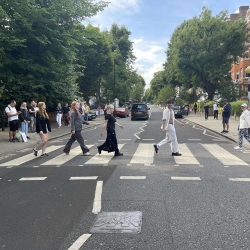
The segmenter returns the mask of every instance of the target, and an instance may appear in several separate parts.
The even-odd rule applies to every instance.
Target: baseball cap
[[[247,105],[248,104],[244,103],[240,106],[243,107],[247,107]]]
[[[223,102],[228,102],[228,100],[226,99],[224,99]]]

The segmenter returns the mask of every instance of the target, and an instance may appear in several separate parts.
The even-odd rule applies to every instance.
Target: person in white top
[[[172,146],[172,156],[181,156],[181,155],[178,151],[178,143],[176,133],[174,126],[174,123],[175,121],[180,124],[184,127],[185,125],[181,122],[175,119],[174,112],[172,109],[173,102],[171,99],[166,102],[167,106],[165,110],[163,111],[162,124],[161,128],[163,133],[167,135],[166,136],[162,141],[157,144],[153,145],[156,153],[158,153],[159,147],[169,142],[169,138],[170,139]]]
[[[250,135],[248,134],[248,130],[250,127],[250,113],[248,109],[247,110],[247,105],[248,104],[244,103],[241,105],[242,113],[240,117],[240,120],[238,136],[239,140],[238,142],[238,146],[234,147],[234,149],[238,149],[240,150],[242,149],[243,141],[243,136],[249,143],[250,141]]]
[[[213,118],[218,120],[218,112],[219,106],[217,102],[216,101],[213,105],[214,116],[215,117]]]
[[[18,113],[15,107],[16,105],[16,101],[14,100],[12,100],[9,105],[5,108],[5,111],[8,117],[9,127],[10,127],[9,134],[9,141],[11,142],[15,142],[16,138],[16,131],[19,129],[18,116],[20,114],[20,110]]]

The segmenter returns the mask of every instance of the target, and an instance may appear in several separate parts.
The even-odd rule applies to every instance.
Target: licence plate
[[[136,114],[141,114],[141,112],[136,112]]]
[[[173,112],[176,114],[177,114],[177,112]]]

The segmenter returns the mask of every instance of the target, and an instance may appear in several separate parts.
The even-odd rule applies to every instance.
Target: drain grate
[[[99,214],[98,215],[90,231],[90,233],[126,233],[137,234],[141,232],[142,220],[142,212],[138,211],[134,211],[130,212],[103,212]]]

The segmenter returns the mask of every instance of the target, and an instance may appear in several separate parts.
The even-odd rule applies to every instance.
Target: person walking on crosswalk
[[[115,128],[116,125],[121,128],[123,129],[123,126],[118,123],[113,115],[114,107],[113,105],[107,105],[106,109],[107,113],[105,117],[105,121],[101,132],[101,136],[103,135],[105,127],[107,131],[107,135],[105,143],[97,147],[98,149],[98,153],[101,154],[101,151],[115,152],[115,156],[122,156],[123,154],[119,151],[117,141],[116,135]]]
[[[172,156],[181,156],[181,153],[179,153],[178,148],[178,143],[176,133],[174,126],[174,122],[176,122],[180,124],[184,127],[185,125],[181,122],[176,119],[175,120],[174,112],[172,109],[173,102],[170,98],[166,103],[167,105],[166,109],[163,111],[162,124],[161,128],[163,133],[167,134],[166,135],[165,139],[164,139],[160,142],[157,144],[153,145],[156,153],[158,153],[159,147],[169,142],[169,138],[170,139],[172,146]]]
[[[244,103],[241,105],[242,113],[240,117],[240,120],[238,136],[239,140],[238,142],[238,146],[234,147],[234,149],[238,149],[240,150],[242,149],[243,141],[243,136],[249,143],[250,141],[250,136],[248,132],[248,130],[250,127],[250,113],[248,109],[247,110],[247,105],[248,104]]]
[[[82,129],[82,116],[79,111],[80,106],[79,102],[75,101],[73,101],[71,105],[70,126],[71,124],[71,136],[64,148],[63,152],[67,155],[70,151],[72,145],[75,141],[76,139],[78,143],[79,143],[83,153],[83,155],[87,156],[91,155],[89,152],[89,148],[85,145],[84,140],[81,133]]]
[[[36,115],[36,131],[40,136],[42,141],[33,149],[34,155],[37,156],[38,150],[41,149],[42,149],[42,153],[41,157],[45,157],[50,155],[46,153],[45,153],[48,141],[48,136],[49,138],[48,132],[51,132],[51,127],[49,117],[46,111],[46,104],[43,102],[39,102],[38,104],[38,108],[39,110]]]

